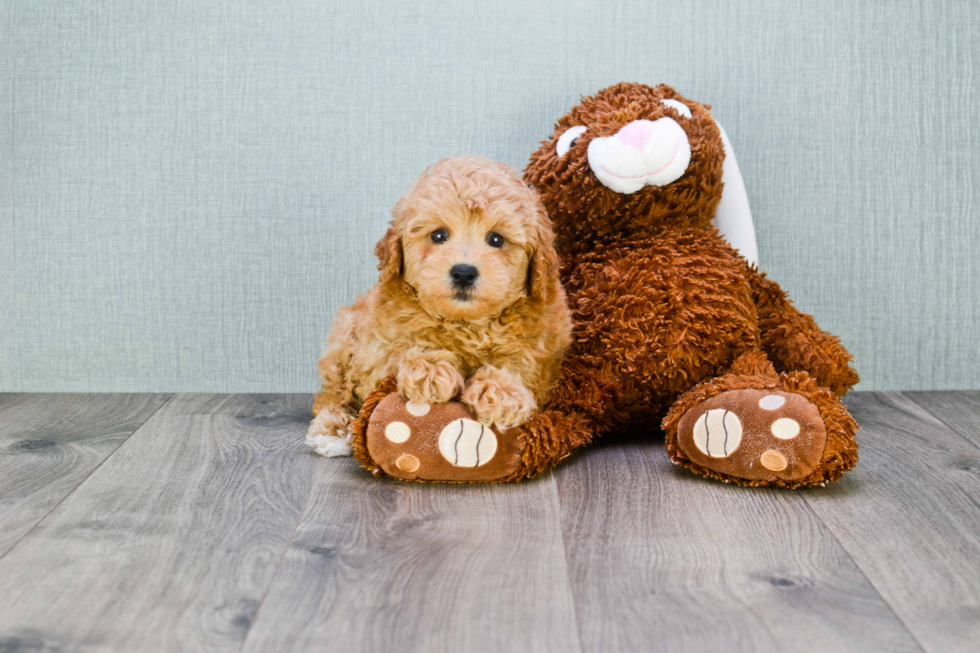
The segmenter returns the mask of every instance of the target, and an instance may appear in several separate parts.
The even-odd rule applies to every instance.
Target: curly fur
[[[460,395],[482,422],[508,428],[524,422],[549,394],[570,336],[571,321],[560,279],[551,223],[535,193],[508,166],[475,156],[444,159],[426,170],[394,207],[392,224],[376,247],[380,273],[378,284],[351,306],[340,309],[319,366],[323,389],[315,398],[314,419],[306,441],[321,452],[333,438],[348,438],[348,424],[358,413],[372,389],[384,378],[393,374],[398,390],[406,399],[429,403],[444,402]],[[475,284],[464,293],[451,283],[450,268],[459,263],[474,265],[480,273]],[[499,233],[506,241],[499,249],[487,244],[488,233]],[[441,228],[450,234],[445,243],[434,243],[430,235]]]
[[[667,85],[652,87],[640,84],[622,83],[607,88],[591,97],[586,97],[567,114],[558,120],[553,136],[531,155],[524,179],[538,191],[553,222],[558,245],[567,266],[579,252],[591,250],[596,245],[624,238],[641,238],[668,228],[688,228],[709,229],[722,194],[722,170],[724,151],[719,128],[709,112],[710,106],[688,100]],[[692,154],[687,172],[677,181],[662,187],[649,187],[627,196],[610,190],[601,184],[590,169],[587,157],[588,147],[593,138],[611,136],[630,121],[641,119],[656,120],[662,117],[680,118],[676,111],[661,104],[664,99],[677,100],[691,109],[692,117],[681,121],[688,136]],[[572,126],[588,126],[568,154],[562,158],[556,155],[557,139]]]
[[[856,462],[855,424],[837,398],[859,381],[849,354],[835,336],[820,330],[811,316],[799,313],[776,283],[745,262],[712,228],[711,221],[721,197],[724,152],[719,130],[707,106],[685,98],[669,87],[623,83],[586,98],[558,122],[553,136],[532,155],[524,177],[540,194],[553,219],[565,284],[574,313],[573,345],[547,411],[587,416],[593,437],[621,427],[640,427],[658,419],[673,406],[664,426],[669,435],[683,412],[715,393],[740,387],[777,387],[804,395],[818,406],[827,426],[828,444],[823,463],[809,478],[783,485],[797,487],[835,480]],[[625,195],[603,187],[589,168],[587,150],[591,138],[610,136],[634,119],[656,120],[665,116],[681,120],[693,151],[688,169],[677,182]],[[557,140],[566,129],[578,125],[588,126],[565,157],[556,155]],[[565,449],[554,449],[554,463],[590,439],[576,435]],[[662,99],[678,100],[691,110],[691,119],[681,119]],[[767,374],[733,367],[737,360],[764,364]],[[698,467],[697,472],[717,478],[718,474]]]
[[[798,488],[835,480],[857,462],[856,425],[838,398],[859,380],[849,354],[836,337],[821,330],[811,316],[799,313],[779,286],[740,257],[710,225],[722,195],[723,142],[709,107],[683,97],[671,87],[621,83],[584,99],[557,123],[553,134],[530,158],[524,179],[536,190],[553,221],[563,280],[573,312],[572,342],[549,401],[517,431],[525,446],[520,468],[503,480],[516,480],[545,471],[596,437],[615,429],[648,430],[668,413],[663,425],[671,458],[696,472],[719,480],[752,485],[767,484],[728,477],[687,461],[675,445],[677,422],[684,413],[711,396],[731,389],[770,388],[800,394],[816,406],[826,426],[827,440],[820,464],[805,478],[767,483]],[[587,152],[592,138],[612,136],[634,120],[656,121],[667,116],[682,126],[691,146],[691,160],[683,176],[664,186],[647,186],[628,195],[605,187],[591,171]],[[564,156],[557,155],[558,138],[573,125],[587,127]],[[691,111],[690,119],[662,103],[666,99],[680,102]],[[354,429],[362,432],[371,415],[365,406]]]

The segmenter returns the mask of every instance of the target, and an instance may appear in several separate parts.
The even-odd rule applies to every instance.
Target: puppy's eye
[[[432,232],[430,236],[432,241],[437,244],[441,244],[447,241],[450,233],[445,229],[441,228]]]
[[[498,248],[502,247],[505,243],[505,239],[499,234],[495,232],[490,232],[487,237],[487,242],[491,247]]]
[[[584,126],[577,126],[567,129],[559,138],[556,148],[556,152],[559,157],[564,157],[574,144],[577,139],[588,129]]]
[[[679,101],[671,99],[665,99],[660,102],[666,107],[674,109],[683,117],[688,118],[692,118],[692,113],[689,107],[688,107]]]

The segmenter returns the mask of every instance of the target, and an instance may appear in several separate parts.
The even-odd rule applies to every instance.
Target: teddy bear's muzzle
[[[603,185],[618,193],[631,194],[647,186],[664,186],[680,178],[690,164],[691,148],[686,132],[676,121],[667,116],[654,121],[644,120],[633,121],[624,126],[613,136],[593,139],[589,144],[588,151],[589,164],[597,178]]]

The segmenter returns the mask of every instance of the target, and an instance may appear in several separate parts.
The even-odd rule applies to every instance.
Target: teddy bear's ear
[[[744,183],[731,144],[723,127],[716,121],[723,143],[724,150],[723,175],[722,179],[724,186],[722,195],[713,222],[724,239],[733,247],[750,263],[758,266],[758,252],[754,227]]]
[[[403,260],[401,238],[393,223],[384,236],[376,245],[375,252],[379,260],[378,268],[380,273],[379,283],[386,283],[400,277],[402,273]]]

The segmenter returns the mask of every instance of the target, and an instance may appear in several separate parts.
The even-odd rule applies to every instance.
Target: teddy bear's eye
[[[582,135],[587,129],[585,126],[576,126],[568,129],[559,137],[556,148],[556,152],[559,157],[564,157],[574,144],[578,137]]]
[[[688,118],[692,118],[692,113],[689,107],[688,107],[679,101],[672,99],[665,99],[660,102],[666,107],[674,109],[682,116]]]
[[[440,244],[445,243],[449,236],[448,230],[441,228],[432,232],[430,236],[431,240],[436,244]]]

